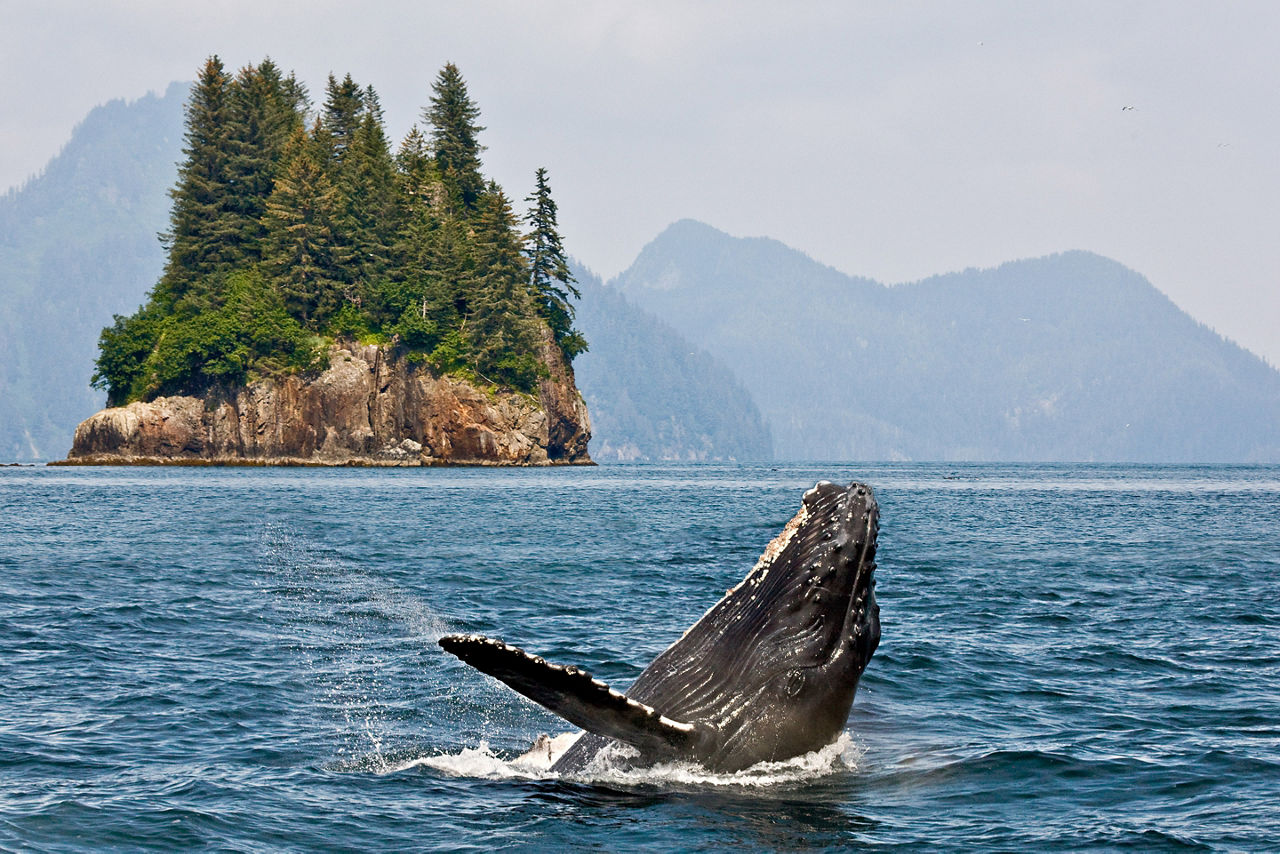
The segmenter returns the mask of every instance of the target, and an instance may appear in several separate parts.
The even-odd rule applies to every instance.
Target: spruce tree
[[[305,118],[309,105],[305,88],[291,72],[286,78],[273,61],[267,57],[256,68],[256,76],[264,93],[263,123],[264,127],[263,140],[272,160],[278,165],[295,130],[305,124]]]
[[[442,185],[426,138],[415,124],[403,140],[395,158],[395,179],[400,218],[395,253],[397,261],[396,276],[402,279],[411,277],[429,262],[427,248],[430,234],[438,228],[445,213]]]
[[[557,206],[551,195],[546,168],[539,168],[536,173],[536,189],[526,200],[531,206],[525,219],[531,230],[525,238],[525,253],[528,261],[530,289],[538,300],[540,313],[547,323],[566,356],[570,360],[587,349],[587,344],[580,331],[573,328],[574,309],[569,300],[581,297],[569,268],[557,222]]]
[[[331,73],[327,80],[325,101],[322,106],[315,136],[322,144],[321,163],[327,175],[329,184],[336,194],[331,227],[330,257],[333,277],[342,283],[343,299],[355,299],[359,273],[356,262],[359,255],[355,240],[350,209],[353,190],[351,171],[353,158],[358,160],[355,150],[357,133],[364,110],[364,90],[347,74],[340,83]]]
[[[161,236],[169,251],[164,274],[157,288],[157,297],[169,305],[181,298],[192,296],[208,298],[208,294],[191,294],[203,278],[230,267],[235,257],[235,246],[227,240],[236,230],[235,216],[228,213],[231,186],[229,131],[229,92],[231,81],[217,55],[208,58],[201,71],[186,107],[184,161],[179,170],[178,181],[169,194],[173,200],[169,229]]]
[[[317,126],[310,135],[300,127],[294,132],[286,151],[286,164],[268,201],[266,217],[267,242],[264,264],[280,290],[288,310],[313,329],[319,330],[340,305],[343,285],[335,271],[333,222],[337,214],[338,197],[322,165],[323,142],[321,129]]]
[[[345,278],[352,283],[352,291],[357,303],[367,301],[373,293],[372,289],[390,275],[392,256],[400,219],[394,164],[374,97],[374,108],[367,109],[360,118],[344,161],[338,185],[343,204],[340,222],[341,235],[352,247],[352,256]]]
[[[228,221],[227,242],[236,267],[260,261],[265,230],[263,219],[284,150],[295,129],[301,126],[302,120],[276,66],[268,59],[257,66],[247,66],[240,71],[230,88],[227,143],[229,192],[226,205]]]
[[[285,103],[292,113],[304,118],[310,110],[310,101],[309,92],[305,84],[298,80],[294,72],[290,72],[288,76],[283,78],[281,82],[281,90]]]
[[[469,331],[476,367],[484,377],[528,390],[536,376],[537,312],[527,285],[528,271],[522,251],[516,218],[505,194],[492,182],[482,199],[476,222],[476,272]]]
[[[348,73],[340,83],[330,73],[326,88],[326,99],[322,109],[321,119],[330,148],[329,156],[333,163],[341,165],[354,139],[364,107],[364,90],[358,86]]]
[[[431,340],[456,319],[440,261],[442,212],[439,208],[441,186],[425,136],[415,124],[406,136],[395,158],[395,182],[398,207],[398,229],[392,249],[392,267],[387,285],[383,290],[384,303],[376,309],[384,312],[383,322],[400,321],[396,332],[404,338],[410,333],[429,350]]]
[[[382,124],[384,120],[380,99],[372,85],[367,85],[364,90],[363,95],[363,104],[364,112],[372,115],[376,122]]]
[[[466,85],[457,67],[449,62],[440,72],[434,84],[430,106],[424,112],[424,117],[432,129],[432,140],[437,168],[452,203],[463,213],[474,213],[485,184],[480,172],[481,163],[479,155],[483,148],[478,141],[478,133],[485,129],[476,123],[480,114],[478,106],[470,99]]]
[[[401,192],[415,202],[427,200],[424,192],[429,185],[438,181],[432,154],[427,139],[416,123],[406,135],[400,146],[395,159],[397,172],[401,186]]]

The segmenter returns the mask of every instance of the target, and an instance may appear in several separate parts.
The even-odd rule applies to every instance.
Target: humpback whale
[[[617,742],[630,746],[628,764],[647,765],[679,759],[694,761],[715,772],[734,772],[764,761],[779,761],[820,749],[834,741],[846,723],[859,679],[880,639],[879,609],[873,591],[879,509],[871,487],[855,482],[844,488],[824,480],[805,493],[800,510],[770,543],[749,573],[637,677],[626,693],[616,691],[576,666],[553,664],[502,641],[477,635],[447,635],[438,641],[445,650],[586,731],[550,768],[557,773],[582,772],[604,749]]]

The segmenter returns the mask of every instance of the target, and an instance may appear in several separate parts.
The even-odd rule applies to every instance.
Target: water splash
[[[577,738],[575,733],[565,741],[553,740],[552,756],[545,759],[538,742],[533,750],[512,759],[506,759],[492,751],[486,741],[473,748],[465,748],[455,754],[436,755],[408,760],[388,769],[391,774],[417,768],[428,768],[449,776],[498,780],[522,779],[535,780],[565,779],[583,783],[604,784],[627,788],[647,786],[764,788],[805,782],[856,769],[865,751],[848,732],[842,732],[835,742],[819,750],[779,762],[762,762],[741,771],[730,773],[712,772],[695,763],[679,761],[644,767],[627,767],[624,761],[626,749],[605,749],[583,772],[562,776],[550,771],[550,765]]]
[[[370,623],[392,624],[407,631],[407,637],[433,642],[454,630],[450,623],[423,600],[360,567],[338,557],[316,544],[296,536],[283,526],[268,523],[263,529],[258,540],[259,563],[267,570],[271,587],[279,594],[287,610],[309,622],[345,621],[360,630]]]
[[[263,574],[256,584],[268,593],[267,606],[278,613],[285,630],[285,645],[294,655],[311,687],[313,702],[338,735],[339,766],[384,772],[400,762],[387,745],[420,738],[420,732],[405,731],[404,680],[396,671],[453,628],[427,602],[380,577],[279,525],[267,524],[260,533],[257,550]]]

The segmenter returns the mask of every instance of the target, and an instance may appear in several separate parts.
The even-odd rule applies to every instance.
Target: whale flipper
[[[704,727],[669,719],[653,708],[628,698],[575,666],[556,665],[497,639],[476,635],[451,635],[440,638],[439,645],[469,665],[500,680],[515,690],[584,730],[633,745],[645,752],[654,754],[697,753],[699,743],[705,739]]]

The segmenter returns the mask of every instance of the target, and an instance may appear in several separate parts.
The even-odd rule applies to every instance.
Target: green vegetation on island
[[[237,386],[257,378],[320,368],[330,340],[339,337],[401,345],[415,362],[489,384],[531,392],[547,370],[539,355],[546,329],[569,361],[587,349],[586,341],[573,325],[576,288],[568,268],[545,169],[538,169],[523,227],[503,189],[480,174],[479,111],[455,65],[441,69],[423,115],[429,130],[413,127],[394,154],[385,134],[379,98],[373,88],[329,76],[323,105],[313,116],[306,88],[268,59],[230,75],[215,55],[205,63],[187,104],[184,158],[173,190],[169,229],[161,236],[169,256],[163,273],[142,308],[102,331],[93,384],[107,391],[109,404]]]

